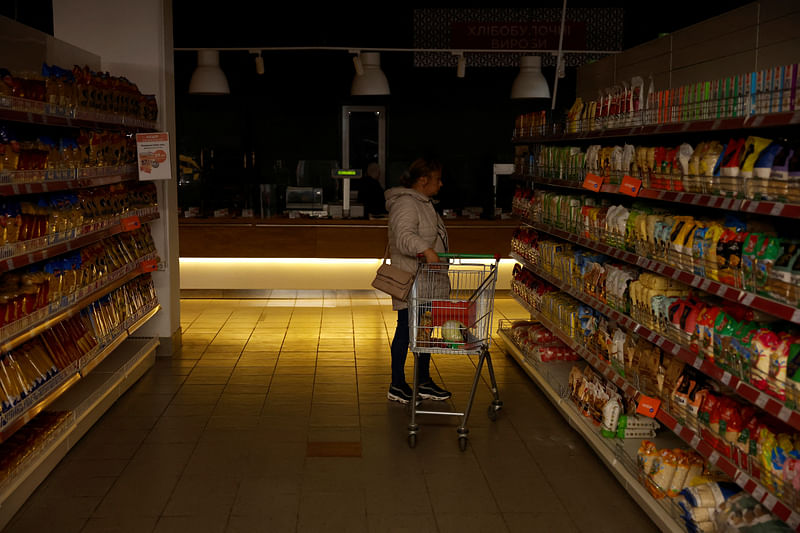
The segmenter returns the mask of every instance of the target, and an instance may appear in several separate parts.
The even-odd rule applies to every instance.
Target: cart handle
[[[493,259],[499,261],[502,257],[498,254],[468,254],[444,253],[437,253],[438,257],[448,259]],[[418,253],[417,256],[418,259],[424,258],[424,253]]]
[[[459,258],[474,259],[493,259],[498,260],[501,258],[499,254],[467,254],[445,253],[437,253],[438,256],[442,258],[459,259]]]

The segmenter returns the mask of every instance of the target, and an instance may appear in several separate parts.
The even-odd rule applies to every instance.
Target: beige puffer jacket
[[[443,222],[434,208],[430,198],[413,189],[404,187],[395,187],[385,191],[386,207],[389,214],[388,232],[389,254],[392,264],[408,272],[417,272],[417,254],[431,247],[438,253],[448,252],[448,236]],[[393,298],[393,310],[407,309],[407,302]]]

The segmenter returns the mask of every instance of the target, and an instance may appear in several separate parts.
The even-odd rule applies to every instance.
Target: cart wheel
[[[408,435],[408,444],[410,448],[415,448],[416,444],[416,434],[412,434],[414,433]]]
[[[498,413],[496,412],[500,409],[494,405],[489,405],[487,410],[487,414],[488,418],[492,421],[496,421],[498,417]]]
[[[459,439],[459,445],[460,451],[464,452],[465,451],[467,447],[468,439],[466,436],[460,436]]]

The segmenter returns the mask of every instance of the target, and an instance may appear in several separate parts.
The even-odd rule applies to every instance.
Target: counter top
[[[302,217],[293,219],[285,216],[278,216],[264,219],[258,218],[244,218],[240,217],[232,218],[179,218],[179,225],[194,225],[203,226],[216,225],[259,227],[316,226],[345,226],[386,227],[389,219],[333,219]],[[519,223],[513,219],[497,219],[491,220],[460,217],[456,218],[443,218],[446,228],[457,227],[518,227]]]
[[[266,219],[234,218],[181,218],[179,225],[179,252],[181,257],[304,258],[380,258],[384,254],[388,219],[326,219],[273,217]],[[509,256],[511,236],[520,223],[514,220],[492,220],[456,218],[445,220],[452,252],[498,254],[502,257]]]

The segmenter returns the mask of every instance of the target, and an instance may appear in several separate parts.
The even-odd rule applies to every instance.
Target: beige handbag
[[[371,285],[375,288],[399,300],[406,300],[414,280],[415,274],[407,272],[399,268],[387,263],[387,259],[389,250],[388,243],[386,249],[381,266],[377,270],[376,276]]]

